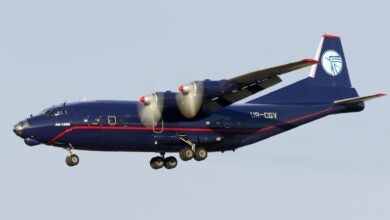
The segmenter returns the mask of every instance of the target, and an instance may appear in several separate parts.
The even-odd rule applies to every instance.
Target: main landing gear
[[[206,159],[208,154],[206,149],[202,147],[196,147],[196,144],[185,138],[181,137],[180,140],[189,145],[189,146],[182,149],[179,153],[180,158],[184,161],[187,161],[192,159],[193,158],[197,161],[201,161]]]
[[[189,140],[187,139],[181,138],[182,141],[189,145],[188,147],[184,147],[184,148],[180,150],[179,155],[180,159],[184,161],[188,161],[192,159],[194,159],[197,161],[201,161],[206,159],[208,155],[208,154],[207,150],[203,147],[196,147],[196,145]],[[165,153],[163,152],[162,151],[161,156],[153,157],[150,162],[150,166],[154,169],[159,169],[163,167],[167,169],[172,169],[176,167],[177,165],[177,160],[176,158],[171,156],[166,158],[165,157]]]
[[[196,148],[196,150],[194,150],[190,147],[184,147],[179,153],[180,158],[184,161],[188,161],[194,158],[197,161],[201,161],[206,159],[208,154],[206,149],[202,147]]]
[[[165,158],[165,153],[161,153],[161,156],[158,156],[151,159],[150,164],[153,169],[159,169],[163,167],[164,167],[167,169],[172,169],[176,167],[177,165],[177,160],[176,158],[172,156]]]
[[[71,167],[75,166],[79,164],[79,160],[80,161],[78,156],[72,152],[72,148],[67,148],[67,150],[69,153],[69,155],[67,156],[65,161],[67,165]]]

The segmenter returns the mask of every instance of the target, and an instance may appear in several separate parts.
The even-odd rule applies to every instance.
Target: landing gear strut
[[[73,146],[72,148],[67,148],[67,149],[69,153],[69,155],[67,156],[65,161],[67,165],[71,167],[75,166],[79,164],[79,160],[80,161],[78,156],[72,152],[72,151]]]
[[[176,167],[177,165],[177,160],[176,158],[172,156],[165,158],[165,153],[163,152],[162,151],[161,156],[153,157],[150,162],[150,166],[154,169],[159,169],[163,167],[164,167],[167,169],[172,169]]]

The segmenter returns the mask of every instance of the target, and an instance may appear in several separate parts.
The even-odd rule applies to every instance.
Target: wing
[[[295,62],[270,68],[256,71],[245,74],[229,79],[222,81],[227,85],[221,87],[221,92],[216,94],[208,93],[208,89],[205,89],[205,99],[202,108],[203,111],[212,112],[217,111],[223,108],[263,90],[279,83],[282,81],[279,76],[280,75],[296,70],[313,65],[318,63],[318,61],[311,59],[306,59],[299,61]],[[205,88],[207,88],[207,84],[205,84]]]
[[[217,111],[245,98],[265,89],[277,84],[282,81],[279,77],[279,75],[286,73],[312,65],[319,62],[311,59],[305,59],[300,61],[295,62],[262,70],[252,72],[229,79],[214,81],[208,80],[200,81],[196,81],[189,84],[180,86],[178,93],[166,92],[158,92],[152,95],[141,97],[139,110],[140,118],[144,119],[144,126],[150,126],[156,124],[161,118],[163,113],[163,109],[178,109],[183,117],[189,119],[194,118],[200,112],[209,113]]]

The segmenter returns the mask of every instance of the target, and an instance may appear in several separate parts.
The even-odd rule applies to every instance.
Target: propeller
[[[200,109],[202,105],[204,94],[204,87],[203,82],[199,81],[196,81],[186,85],[182,85],[178,88],[180,92],[176,94],[176,100],[177,106],[179,110],[184,117],[189,119],[195,117],[200,110]]]
[[[160,120],[161,120],[163,111],[164,101],[163,95],[156,93],[154,93],[154,94],[146,96],[142,96],[139,100],[140,102],[138,106],[138,112],[140,120],[145,127],[152,127],[154,128]]]

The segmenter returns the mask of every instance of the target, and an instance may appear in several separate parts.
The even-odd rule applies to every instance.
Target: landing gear
[[[172,157],[168,157],[164,159],[164,167],[167,169],[172,169],[176,167],[177,165],[177,160],[176,158],[171,156]]]
[[[72,154],[68,156],[67,155],[65,162],[66,160],[66,164],[71,167],[74,166],[78,165],[79,163],[79,158],[76,154]]]
[[[181,137],[180,140],[189,145],[189,146],[182,149],[179,153],[180,157],[183,161],[187,161],[192,159],[193,158],[197,161],[201,161],[206,159],[208,154],[207,150],[203,147],[196,147],[196,144],[195,144],[188,139],[184,137]]]
[[[200,147],[196,149],[195,152],[194,157],[196,161],[201,161],[205,159],[206,159],[208,154],[206,149],[202,147]]]
[[[165,163],[164,164],[164,160],[163,157],[157,156],[159,157],[156,157],[152,158],[150,162],[150,166],[154,169],[159,169],[163,167]]]
[[[181,160],[186,161],[191,160],[194,156],[194,152],[191,147],[187,147],[183,148],[181,151],[180,149],[179,156],[180,156]]]
[[[72,167],[78,165],[80,160],[78,156],[72,152],[72,149],[74,149],[72,145],[70,143],[69,145],[70,147],[66,149],[69,153],[69,155],[67,156],[65,161],[68,166]]]
[[[162,151],[161,156],[153,157],[150,162],[150,166],[154,169],[159,169],[163,167],[164,167],[167,169],[172,169],[176,167],[178,163],[176,158],[172,156],[165,158],[165,153],[163,152]]]

